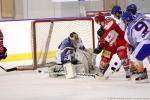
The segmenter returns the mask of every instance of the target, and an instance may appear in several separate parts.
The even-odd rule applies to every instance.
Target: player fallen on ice
[[[96,23],[100,25],[105,29],[103,29],[103,33],[98,40],[102,42],[99,42],[99,46],[102,47],[104,47],[104,50],[103,50],[101,58],[102,58],[100,62],[100,65],[98,69],[97,75],[101,77],[105,74],[105,72],[107,69],[109,65],[110,61],[111,60],[113,55],[116,53],[117,53],[118,57],[119,57],[124,68],[126,73],[126,78],[129,79],[130,79],[131,75],[129,69],[129,60],[127,54],[127,44],[124,38],[124,32],[116,22],[113,18],[111,18],[105,19],[105,18],[104,14],[100,13],[97,15],[96,15],[95,19]]]
[[[131,55],[132,58],[133,56],[133,60],[134,58],[132,65],[133,63],[133,66],[137,68],[138,74],[139,76],[135,79],[136,81],[148,79],[147,71],[145,67],[144,69],[143,61],[145,58],[149,58],[148,59],[150,63],[150,18],[143,15],[141,15],[135,18],[130,12],[124,12],[122,16],[122,18],[124,22],[127,26],[125,34],[125,38],[126,40],[133,49],[132,49],[133,51]]]

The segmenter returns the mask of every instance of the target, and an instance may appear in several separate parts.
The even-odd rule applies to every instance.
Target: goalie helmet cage
[[[86,48],[94,48],[95,43],[94,36],[94,20],[91,18],[87,17],[81,18],[64,18],[58,19],[60,18],[50,19],[36,20],[32,22],[32,43],[33,61],[33,69],[37,69],[38,67],[42,67],[47,66],[48,63],[52,61],[51,58],[55,58],[58,47],[62,40],[68,37],[71,32],[76,32],[82,40]]]

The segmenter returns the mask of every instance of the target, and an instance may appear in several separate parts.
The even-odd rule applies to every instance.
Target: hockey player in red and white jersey
[[[95,18],[96,23],[99,24],[103,27],[103,32],[99,39],[99,45],[100,47],[104,47],[104,49],[102,53],[100,64],[97,75],[101,77],[102,76],[103,76],[109,65],[110,60],[111,60],[113,55],[114,55],[116,52],[119,57],[124,68],[126,73],[126,78],[130,78],[131,77],[129,69],[129,60],[127,54],[127,44],[124,38],[124,32],[116,22],[113,18],[111,18],[105,19],[105,16],[101,13],[99,13]]]
[[[120,18],[122,13],[121,8],[120,6],[116,5],[112,8],[111,15],[112,16],[105,16],[106,19],[112,18],[117,22],[115,23],[119,24],[120,28],[121,27],[119,23],[121,18]],[[100,27],[97,32],[97,35],[98,37],[101,36],[103,29],[103,28],[100,24]],[[103,48],[100,48],[98,45],[98,47],[94,49],[94,53],[98,54],[99,53],[101,52]],[[123,25],[125,25],[124,22]],[[123,30],[123,29],[122,28],[122,30]]]

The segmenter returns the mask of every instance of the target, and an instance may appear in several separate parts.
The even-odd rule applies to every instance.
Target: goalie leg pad
[[[65,65],[64,63],[64,68],[66,72],[66,78],[69,79],[75,78],[76,75],[75,68],[71,63],[66,63]]]

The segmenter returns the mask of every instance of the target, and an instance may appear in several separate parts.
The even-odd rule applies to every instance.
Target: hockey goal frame
[[[49,36],[48,36],[49,37],[49,40],[51,38],[51,35],[52,35],[53,25],[54,22],[58,22],[58,21],[80,21],[81,20],[81,21],[84,21],[85,20],[85,21],[91,21],[92,24],[92,27],[91,28],[92,28],[92,45],[93,45],[93,48],[95,47],[95,33],[94,33],[94,21],[93,18],[90,17],[77,17],[77,18],[73,17],[72,18],[52,18],[52,19],[40,19],[40,20],[36,20],[31,23],[32,33],[31,36],[32,36],[32,48],[33,50],[32,51],[33,51],[33,69],[36,69],[42,66],[42,67],[45,66],[46,63],[46,61],[44,61],[44,60],[46,60],[46,59],[44,59],[44,58],[46,58],[46,55],[47,55],[47,50],[45,50],[46,51],[44,55],[45,56],[43,59],[44,59],[43,61],[45,62],[42,63],[41,65],[38,65],[38,62],[37,62],[37,49],[36,49],[37,47],[36,46],[37,46],[37,41],[36,41],[36,25],[37,23],[48,22],[52,23],[50,27],[52,28],[49,30],[49,33],[48,32]],[[49,43],[46,43],[47,46],[49,45]]]

